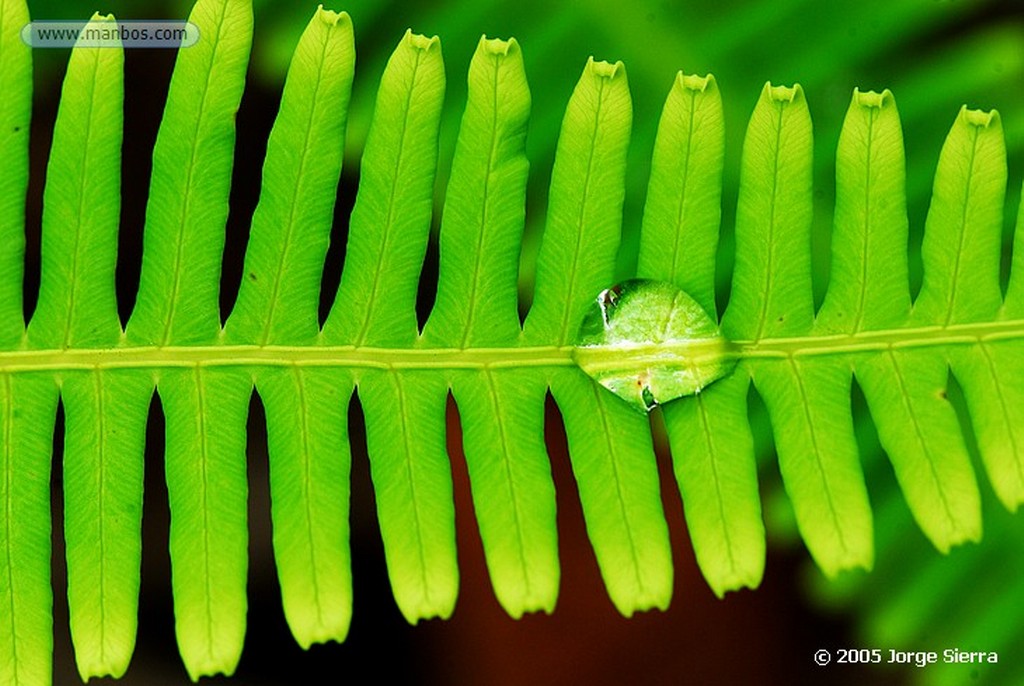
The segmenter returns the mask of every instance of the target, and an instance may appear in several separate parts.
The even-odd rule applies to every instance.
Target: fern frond
[[[323,330],[317,328],[318,293],[341,165],[354,63],[353,32],[348,16],[318,9],[297,46],[268,150],[237,303],[221,328],[218,290],[234,141],[234,119],[243,88],[252,32],[249,0],[199,0],[190,18],[206,39],[179,55],[155,149],[138,301],[122,334],[114,294],[119,158],[94,151],[120,148],[121,52],[81,48],[73,51],[47,171],[41,300],[26,331],[20,318],[24,209],[2,199],[0,300],[0,605],[0,662],[5,683],[46,683],[50,670],[49,505],[50,444],[58,397],[67,413],[64,479],[72,635],[82,678],[125,671],[134,641],[139,579],[142,458],[146,413],[155,388],[166,418],[170,539],[177,640],[191,677],[235,670],[245,632],[247,558],[245,424],[254,386],[267,409],[275,551],[287,620],[300,645],[346,638],[352,602],[347,519],[350,461],[345,411],[355,390],[366,418],[370,464],[392,589],[409,622],[453,612],[459,581],[445,411],[450,392],[458,407],[477,517],[496,597],[511,616],[554,608],[559,581],[554,489],[543,440],[545,395],[551,391],[563,419],[588,531],[611,600],[624,615],[669,604],[674,578],[648,417],[588,378],[573,351],[585,312],[613,278],[620,241],[632,103],[624,65],[589,60],[568,103],[558,143],[532,309],[520,329],[516,293],[528,166],[524,150],[531,99],[518,43],[482,38],[469,71],[468,94],[443,210],[438,298],[421,335],[417,328],[416,295],[431,225],[445,74],[439,39],[406,33],[384,71],[364,152],[341,284]],[[874,564],[873,523],[849,405],[853,377],[862,387],[906,499],[922,529],[941,551],[981,535],[980,496],[957,417],[945,394],[949,370],[963,388],[989,478],[1010,510],[1024,500],[1024,398],[1011,381],[1024,372],[1024,250],[1018,250],[1006,300],[999,291],[999,242],[1006,181],[1006,154],[998,114],[962,110],[941,154],[924,247],[925,285],[911,306],[901,128],[892,93],[855,93],[839,140],[833,272],[823,307],[815,314],[811,280],[812,126],[803,88],[766,85],[750,119],[742,157],[734,284],[713,351],[699,326],[692,337],[661,336],[684,309],[682,298],[641,313],[636,339],[595,344],[587,354],[611,362],[634,398],[651,390],[644,380],[710,359],[722,380],[678,385],[690,394],[663,407],[698,562],[716,594],[761,582],[765,545],[747,400],[751,381],[770,412],[782,474],[803,540],[826,574]],[[645,208],[639,272],[692,292],[685,315],[714,315],[724,133],[720,95],[714,77],[678,76],[663,110]],[[15,95],[0,104],[2,188],[24,197],[26,166],[28,56],[16,33],[27,16],[22,3],[0,0],[0,84]]]

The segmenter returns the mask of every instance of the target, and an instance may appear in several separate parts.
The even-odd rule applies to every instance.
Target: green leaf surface
[[[962,109],[944,146],[939,162],[923,247],[926,280],[914,309],[914,318],[926,323],[963,323],[995,319],[1002,305],[998,274],[1007,174],[1006,151],[999,113]],[[1024,499],[1024,458],[1017,447],[1024,441],[1024,412],[1019,384],[1004,384],[1001,377],[1018,378],[1024,369],[1024,359],[1018,356],[1019,344],[1004,342],[986,342],[952,351],[947,360],[964,393],[981,456],[991,484],[1006,507],[1014,510]]]
[[[247,532],[246,425],[252,383],[248,374],[235,370],[205,369],[198,367],[170,371],[161,377],[158,389],[166,421],[166,445],[165,468],[171,517],[170,550],[176,636],[185,666],[194,681],[205,674],[233,673],[242,651],[246,617]]]
[[[683,500],[689,533],[702,574],[718,597],[730,590],[759,586],[765,566],[765,543],[751,433],[746,409],[748,378],[741,373],[711,385],[694,396],[681,398],[662,406],[670,443],[675,475]],[[691,295],[709,313],[715,313],[714,278],[719,231],[724,140],[721,98],[714,77],[686,76],[678,75],[663,109],[656,139],[640,241],[638,276],[671,282]]]
[[[377,510],[393,592],[403,616],[414,625],[419,619],[451,616],[457,595],[459,575],[455,547],[455,530],[451,470],[445,449],[444,380],[422,372],[371,371],[359,378],[359,395],[366,421],[371,472],[377,499]]]
[[[148,410],[154,387],[148,375],[134,370],[97,370],[68,374],[62,383],[61,395],[66,417],[63,478],[64,500],[64,530],[68,575],[68,599],[71,631],[79,673],[84,681],[93,676],[120,676],[126,671],[135,645],[137,623],[142,537],[143,460]]]
[[[436,304],[424,331],[424,339],[432,344],[459,347],[513,344],[519,335],[517,277],[525,208],[526,183],[529,165],[525,155],[525,140],[531,102],[520,49],[517,41],[481,38],[469,70],[469,94],[453,162],[451,180],[447,188],[440,237],[440,274]]]
[[[905,186],[905,165],[902,130],[894,96],[887,90],[879,93],[855,89],[840,135],[836,157],[836,195],[830,285],[815,323],[816,333],[854,333],[867,329],[885,329],[902,325],[911,311],[907,259],[908,225]]]
[[[764,87],[750,120],[743,148],[739,197],[737,202],[735,270],[729,304],[722,321],[724,334],[731,340],[759,340],[766,337],[800,335],[809,331],[813,316],[810,263],[810,231],[812,212],[812,127],[806,100],[801,87],[772,86],[769,82]]]
[[[667,608],[672,593],[673,571],[668,533],[660,498],[660,485],[647,419],[601,387],[596,385],[579,370],[564,370],[553,377],[551,391],[562,414],[586,525],[609,596],[619,612],[628,617],[638,610]]]
[[[470,67],[468,101],[460,130],[443,215],[440,238],[440,272],[437,302],[424,329],[423,342],[444,347],[513,346],[520,340],[516,279],[524,215],[528,165],[524,148],[531,100],[517,41],[481,38]],[[500,603],[514,618],[535,610],[553,611],[559,582],[554,489],[543,440],[545,379],[541,370],[485,370],[452,374],[449,378],[463,428],[463,447],[472,486],[473,501],[492,583]]]
[[[319,9],[307,26],[296,49],[285,86],[281,108],[269,141],[260,202],[254,214],[240,294],[225,328],[226,342],[308,345],[318,336],[319,286],[333,218],[334,198],[342,164],[346,119],[355,61],[352,24],[348,15]],[[274,547],[286,618],[297,641],[304,647],[330,640],[343,641],[348,631],[353,602],[348,527],[350,461],[346,409],[354,385],[348,374],[310,374],[299,368],[255,369],[256,385],[266,408],[274,530]]]
[[[40,300],[28,329],[30,345],[43,349],[64,348],[72,346],[101,347],[117,344],[121,334],[114,287],[120,202],[120,154],[122,138],[123,52],[119,47],[77,48],[73,50],[64,84],[49,160],[44,198]],[[91,21],[97,25],[113,21],[113,15],[105,17],[95,14]]]
[[[683,75],[679,72],[663,108],[651,164],[651,172],[644,209],[637,276],[674,283],[695,300],[710,314],[715,314],[715,258],[719,236],[725,136],[721,96],[714,76]]]
[[[336,300],[324,328],[324,340],[361,345],[408,345],[419,333],[414,309],[417,283],[425,252],[430,224],[437,157],[437,134],[445,88],[445,75],[439,40],[407,32],[391,57],[381,79],[374,116],[362,159],[359,189],[351,218],[346,260]]]
[[[20,31],[30,20],[25,0],[0,0],[0,92],[3,96],[0,100],[0,159],[4,160],[0,168],[0,245],[6,246],[0,253],[0,346],[11,346],[20,339],[24,331],[24,317],[22,308],[25,238],[25,196],[28,184],[29,131],[32,99],[31,49],[20,40]]]
[[[352,609],[352,578],[349,543],[350,452],[347,431],[347,410],[354,383],[346,372],[312,373],[296,367],[264,371],[256,384],[266,409],[275,558],[281,587],[285,615],[293,634],[303,648],[330,640],[343,641],[348,632]]]
[[[548,222],[538,259],[535,301],[525,323],[525,340],[564,344],[571,341],[590,299],[609,282],[620,237],[625,161],[632,119],[632,109],[624,66],[589,60],[566,109],[552,176]],[[627,616],[640,609],[666,607],[671,594],[672,568],[667,533],[659,497],[657,472],[646,420],[574,369],[553,373],[550,387],[562,414],[589,535],[611,598],[618,610]]]
[[[873,417],[916,519],[938,548],[946,551],[950,546],[981,537],[980,497],[963,438],[946,395],[947,365],[951,365],[968,401],[987,469],[1000,497],[1011,507],[1020,499],[1020,457],[1009,455],[1013,428],[1021,419],[998,384],[994,384],[991,346],[981,341],[976,345],[940,353],[909,355],[889,351],[889,361],[875,359],[858,366]],[[998,273],[999,247],[1006,179],[1005,147],[998,115],[963,109],[952,128],[941,153],[922,248],[926,276],[909,321],[915,325],[947,326],[993,319],[1001,306]],[[899,375],[898,384],[892,384],[892,373]]]
[[[964,109],[960,111],[940,154],[922,248],[924,279],[920,293],[914,304],[913,319],[916,323],[945,325],[989,320],[999,310],[1001,297],[998,277],[1001,232],[1007,174],[1005,145],[999,113]]]
[[[187,20],[197,26],[202,37],[195,45],[179,52],[154,150],[139,293],[127,330],[130,341],[139,345],[195,344],[212,342],[220,332],[219,280],[233,159],[235,117],[244,85],[252,34],[252,0],[198,0]]]
[[[546,228],[538,258],[534,301],[524,326],[527,341],[563,345],[571,343],[587,306],[595,295],[610,284],[620,238],[626,157],[632,121],[632,109],[625,68],[621,63],[596,62],[590,58],[570,99],[563,122],[553,169]]]
[[[790,359],[759,363],[754,374],[755,383],[771,417],[781,476],[793,505],[801,535],[815,560],[826,574],[833,576],[842,570],[858,567],[870,569],[874,561],[872,515],[855,440],[850,400],[850,370],[829,360],[796,360]]]
[[[976,540],[981,536],[980,497],[954,410],[945,395],[947,370],[941,356],[890,351],[868,359],[857,365],[858,381],[862,386],[882,443],[892,462],[895,473],[912,513],[924,532],[940,550],[946,551],[953,545],[969,540]]]
[[[233,342],[308,344],[318,335],[319,286],[333,218],[334,200],[342,163],[346,121],[355,61],[353,30],[349,15],[319,9],[310,22],[295,51],[282,98],[282,105],[268,143],[260,202],[255,210],[238,299],[224,330],[226,339]]]
[[[810,117],[802,88],[766,85],[751,118],[744,144],[737,214],[736,261],[731,299],[723,320],[723,329],[733,340],[805,335],[811,330],[813,311],[809,249],[812,212],[812,138]],[[758,360],[743,364],[769,409],[778,453],[780,470],[803,537],[816,561],[830,575],[848,567],[872,565],[871,511],[860,469],[849,404],[849,367],[788,359]]]
[[[464,449],[472,488],[473,501],[490,575],[498,600],[509,615],[517,618],[530,611],[552,612],[557,598],[560,578],[554,485],[544,443],[544,399],[547,384],[537,384],[534,370],[502,370],[459,374],[452,379],[452,391],[458,405],[463,432]]]
[[[756,588],[763,577],[766,551],[752,435],[747,415],[746,399],[749,380],[744,375],[735,375],[721,380],[698,395],[673,401],[662,408],[669,437],[676,479],[682,496],[689,533],[700,569],[714,592],[720,597],[727,591],[745,587]]]
[[[14,374],[0,374],[0,449],[2,457],[0,487],[3,521],[0,531],[0,600],[3,608],[0,624],[0,684],[12,686],[47,684],[51,682],[53,635],[52,624],[50,490],[51,450],[57,402],[57,389],[49,375]]]

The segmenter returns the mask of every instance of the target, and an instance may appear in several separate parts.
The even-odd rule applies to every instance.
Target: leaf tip
[[[883,109],[888,106],[891,106],[894,102],[894,97],[889,89],[885,89],[880,93],[873,90],[863,91],[855,87],[853,94],[853,100],[855,104],[863,108]]]
[[[981,129],[986,129],[992,127],[997,128],[1000,124],[1000,116],[997,110],[986,111],[978,109],[969,109],[966,105],[962,105],[960,112],[960,118],[967,124],[973,127]]]
[[[701,94],[705,92],[709,89],[714,90],[716,86],[716,80],[713,74],[709,73],[703,76],[694,74],[685,74],[681,71],[677,72],[676,83],[678,88],[685,91],[691,91],[696,94]]]
[[[404,43],[417,50],[424,52],[428,52],[435,48],[440,46],[440,38],[436,35],[428,37],[422,34],[413,33],[411,29],[407,29],[403,39]]]
[[[593,56],[589,56],[585,72],[599,78],[611,81],[616,79],[625,77],[625,66],[620,60],[613,63],[604,60],[596,61]]]
[[[351,19],[347,12],[343,11],[339,12],[332,10],[325,10],[321,3],[317,8],[315,16],[329,27],[334,27],[340,25],[345,25],[351,23]]]
[[[485,35],[482,35],[478,45],[478,51],[485,55],[499,57],[507,57],[515,54],[520,51],[519,45],[515,38],[511,37],[507,40],[496,38],[489,38]]]
[[[763,93],[770,101],[782,104],[791,104],[803,98],[803,90],[801,85],[797,83],[792,86],[775,86],[769,80],[764,87]]]

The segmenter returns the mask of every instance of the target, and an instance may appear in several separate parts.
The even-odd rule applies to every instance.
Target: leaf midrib
[[[106,529],[105,525],[106,513],[106,489],[107,467],[105,459],[106,440],[104,399],[100,369],[94,371],[94,390],[96,401],[96,410],[95,427],[97,439],[96,448],[97,503],[98,507],[97,526],[98,549],[99,563],[98,568],[99,624],[98,628],[99,640],[99,663],[106,667],[107,616],[106,581],[108,566],[106,560]]]
[[[260,340],[265,344],[269,341],[274,330],[273,324],[279,303],[279,293],[286,267],[290,265],[289,253],[294,243],[293,236],[295,232],[296,218],[299,212],[301,191],[305,191],[306,169],[313,149],[311,143],[315,130],[313,123],[318,110],[322,106],[321,91],[327,68],[325,64],[329,39],[325,38],[321,46],[319,67],[306,122],[305,131],[295,183],[291,187],[291,197],[288,217],[285,224],[282,254],[277,266],[271,288],[271,295],[269,301],[269,310]]]
[[[185,235],[191,212],[193,186],[192,182],[199,146],[199,133],[207,105],[207,97],[209,93],[209,85],[213,78],[213,69],[210,69],[202,88],[202,96],[199,103],[199,109],[192,135],[193,144],[190,150],[184,185],[186,191],[180,203],[180,211],[176,213],[177,217],[175,237],[177,242],[174,263],[172,287],[170,293],[168,311],[161,340],[166,344],[170,340],[177,310],[180,288],[184,253]],[[215,42],[219,43],[223,21],[222,15]],[[220,47],[215,45],[214,52]]]
[[[310,580],[317,618],[317,626],[320,630],[325,626],[324,617],[324,603],[320,580],[320,569],[317,559],[317,547],[314,540],[314,514],[319,512],[313,505],[314,498],[310,495],[313,490],[314,480],[311,474],[312,451],[310,447],[309,407],[306,395],[305,382],[302,371],[298,367],[293,367],[296,385],[298,406],[301,427],[302,495],[304,506],[304,525],[309,554],[310,568]]]
[[[469,287],[470,289],[466,307],[466,322],[460,347],[466,347],[474,330],[474,317],[476,310],[482,261],[484,253],[483,247],[490,222],[491,198],[491,179],[496,173],[494,161],[497,154],[499,138],[498,134],[500,105],[499,94],[501,63],[499,59],[494,59],[493,70],[493,82],[491,91],[492,101],[490,139],[486,164],[487,173],[483,175],[482,181],[483,185],[480,195],[480,204],[481,211],[476,233],[476,243],[474,251],[474,265]]]
[[[93,58],[91,69],[88,105],[85,121],[86,122],[80,167],[84,171],[79,177],[76,212],[74,219],[72,246],[70,253],[69,277],[68,282],[73,285],[67,292],[67,316],[63,338],[63,347],[70,347],[74,326],[74,316],[77,290],[76,286],[80,285],[78,275],[83,228],[86,206],[85,195],[91,176],[86,172],[91,169],[90,160],[94,142],[92,138],[94,126],[93,115],[95,107],[95,99],[99,74],[99,55],[97,51],[88,54]]]
[[[387,204],[387,212],[384,224],[382,245],[377,256],[372,285],[367,300],[366,313],[356,340],[361,344],[365,341],[371,332],[371,326],[374,321],[374,310],[379,309],[377,303],[382,273],[386,271],[383,267],[386,258],[391,252],[389,248],[396,223],[395,210],[400,198],[399,184],[403,177],[400,172],[406,159],[408,145],[409,124],[412,113],[412,104],[423,56],[423,50],[416,50],[413,66],[409,72],[409,86],[405,94],[405,98],[399,142],[390,174],[391,182]]]
[[[116,347],[98,348],[0,351],[0,373],[132,368],[150,369],[210,367],[278,366],[395,369],[482,369],[563,367],[574,365],[571,345],[528,345],[479,348],[338,346],[317,345],[301,346],[271,345],[134,346],[123,343]],[[607,348],[608,361],[625,356],[663,364],[689,363],[695,357],[732,357],[743,360],[825,357],[897,350],[994,344],[1001,341],[1024,340],[1024,319],[870,331],[847,334],[762,339],[758,341],[735,341],[728,353],[715,352],[721,343],[715,338]]]
[[[7,604],[9,611],[8,620],[11,632],[11,662],[14,666],[14,684],[20,681],[17,620],[19,615],[16,610],[16,600],[14,564],[12,549],[13,498],[11,488],[13,481],[13,456],[11,436],[12,430],[11,425],[13,420],[11,384],[10,376],[2,373],[3,385],[3,394],[2,398],[4,410],[3,427],[3,442],[0,449],[3,458],[4,530],[4,551],[5,573],[7,580]]]
[[[778,115],[778,120],[775,130],[775,143],[773,153],[769,215],[766,225],[764,240],[767,246],[766,265],[764,269],[764,284],[761,292],[766,295],[761,298],[761,306],[758,318],[756,339],[762,339],[766,326],[770,298],[766,296],[774,291],[772,285],[774,273],[774,255],[777,242],[775,238],[777,221],[776,210],[779,191],[779,171],[782,148],[781,144],[785,113],[783,103],[779,102],[776,108]]]
[[[571,267],[568,273],[577,276],[582,248],[587,242],[583,238],[587,225],[586,219],[592,193],[591,188],[594,171],[594,163],[596,158],[602,118],[604,114],[603,110],[606,82],[601,79],[598,83],[596,103],[593,112],[593,126],[590,132],[590,143],[588,147],[586,169],[580,191],[580,198],[579,209],[574,225],[576,229],[575,234],[579,237],[574,248]],[[563,311],[560,341],[568,341],[571,323],[572,305],[575,300],[576,278],[570,278],[568,285],[568,290],[565,300],[567,305]]]

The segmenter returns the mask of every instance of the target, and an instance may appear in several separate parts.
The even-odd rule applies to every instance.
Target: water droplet
[[[699,393],[711,383],[731,372],[737,360],[730,352],[730,344],[721,334],[715,321],[687,294],[670,283],[635,278],[601,292],[584,316],[575,344],[573,357],[578,366],[596,381],[642,412],[679,397]]]

